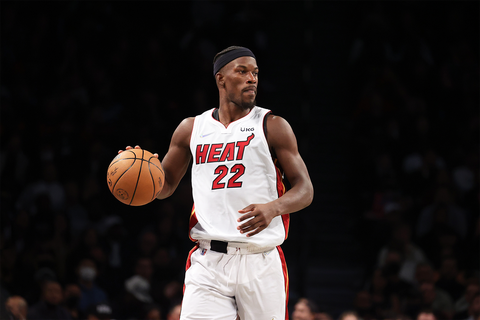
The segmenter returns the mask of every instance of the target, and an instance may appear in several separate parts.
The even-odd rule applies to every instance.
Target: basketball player
[[[207,111],[200,115],[182,121],[173,134],[169,149],[161,163],[165,172],[164,188],[156,198],[163,199],[173,194],[192,160],[192,185],[194,204],[190,219],[190,238],[197,243],[190,253],[187,261],[181,319],[216,319],[235,320],[237,315],[242,319],[287,319],[288,281],[285,259],[280,246],[287,237],[290,213],[301,210],[310,204],[313,198],[313,187],[305,164],[298,152],[296,138],[287,121],[265,109],[255,105],[259,71],[254,54],[249,49],[242,47],[230,47],[215,55],[213,72],[219,92],[219,107]],[[284,174],[292,187],[287,192],[282,181]]]

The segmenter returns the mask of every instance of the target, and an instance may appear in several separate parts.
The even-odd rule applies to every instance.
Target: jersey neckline
[[[232,124],[238,123],[244,120],[244,119],[248,119],[248,118],[252,113],[252,111],[258,106],[254,106],[247,114],[240,118],[236,120],[231,122],[226,126],[224,124],[220,122],[218,114],[219,108],[213,108],[211,112],[211,119],[222,126],[224,129],[228,129],[228,127]]]

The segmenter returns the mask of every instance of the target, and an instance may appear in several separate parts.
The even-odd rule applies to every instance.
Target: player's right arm
[[[192,158],[190,150],[190,139],[193,127],[194,119],[192,116],[183,120],[177,127],[172,136],[169,148],[162,161],[161,162],[165,175],[164,187],[157,197],[157,199],[164,199],[173,194],[188,168],[191,158]]]
[[[162,190],[157,197],[157,199],[164,199],[173,194],[182,178],[185,174],[191,159],[190,146],[189,147],[191,134],[193,128],[194,118],[187,118],[182,121],[176,129],[172,136],[169,148],[161,163],[165,174],[164,186],[163,186]],[[126,150],[132,149],[132,146],[127,146]],[[137,145],[134,149],[140,149],[141,147]],[[156,153],[153,155],[158,158],[158,154]],[[119,150],[118,154],[124,151],[123,150]]]

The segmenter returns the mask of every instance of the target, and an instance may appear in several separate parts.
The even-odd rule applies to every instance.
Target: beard
[[[243,110],[249,110],[253,108],[256,104],[256,99],[246,101],[242,99],[232,99],[231,102]]]
[[[244,101],[241,102],[243,103],[239,106],[245,110],[250,109],[252,109],[256,104],[256,99],[254,99],[254,100],[250,102]]]

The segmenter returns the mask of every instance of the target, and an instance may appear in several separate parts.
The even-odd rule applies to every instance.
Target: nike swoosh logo
[[[200,138],[203,138],[210,135],[214,133],[215,132],[210,132],[212,133],[209,133],[201,135],[200,134]]]

